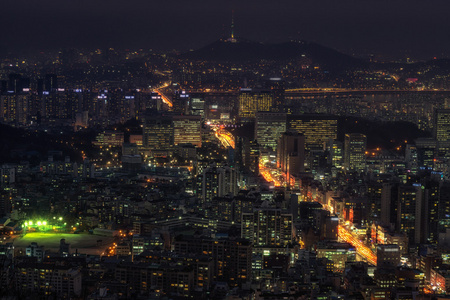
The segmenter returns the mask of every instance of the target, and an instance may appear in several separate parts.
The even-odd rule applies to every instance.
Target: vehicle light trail
[[[264,178],[266,181],[270,182],[274,182],[274,186],[278,187],[282,185],[280,181],[274,178],[275,177],[271,174],[270,169],[265,167],[264,165],[260,163],[259,165],[260,173]]]
[[[355,247],[358,254],[359,254],[363,257],[370,263],[376,266],[377,264],[377,258],[375,254],[359,240],[354,237],[351,233],[346,230],[343,226],[339,225],[338,228],[338,234],[341,239],[348,243],[349,243]]]
[[[222,128],[218,129],[215,132],[216,137],[218,138],[225,147],[232,147],[234,150],[235,148],[235,143],[234,136],[229,132]]]
[[[173,107],[173,104],[171,100],[166,96],[158,89],[153,90],[160,95],[162,100],[164,100],[162,101],[170,107]]]

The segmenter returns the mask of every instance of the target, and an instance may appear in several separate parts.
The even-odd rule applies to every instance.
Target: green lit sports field
[[[74,253],[77,248],[79,253],[92,254],[100,255],[106,247],[113,242],[114,238],[87,234],[52,233],[35,232],[31,232],[22,237],[19,237],[14,240],[14,246],[17,248],[25,248],[33,242],[37,242],[39,246],[44,246],[44,249],[48,250],[57,251],[59,248],[60,240],[64,239],[70,244],[71,250]],[[103,241],[99,244],[96,242],[100,240]]]

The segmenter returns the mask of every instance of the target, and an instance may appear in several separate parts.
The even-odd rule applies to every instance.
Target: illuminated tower
[[[228,40],[228,41],[234,43],[238,41],[235,39],[234,32],[234,10],[232,10],[231,28],[231,34],[229,39]]]

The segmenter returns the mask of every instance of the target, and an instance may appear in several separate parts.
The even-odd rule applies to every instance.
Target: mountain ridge
[[[179,57],[185,59],[212,61],[218,61],[239,62],[265,60],[276,61],[283,61],[295,59],[309,59],[312,64],[322,65],[331,69],[342,69],[362,67],[368,66],[368,62],[342,53],[330,48],[316,43],[304,41],[291,41],[274,44],[266,44],[259,42],[255,42],[243,39],[239,39],[235,42],[224,39],[219,39],[203,47],[193,51],[180,54]]]

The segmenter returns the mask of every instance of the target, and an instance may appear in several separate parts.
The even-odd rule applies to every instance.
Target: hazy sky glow
[[[450,57],[450,17],[450,0],[417,1],[389,0],[256,0],[226,1],[210,0],[54,0],[0,0],[2,32],[0,42],[0,52],[10,52],[16,50],[43,50],[64,47],[78,47],[101,48],[105,47],[171,49],[184,50],[203,46],[229,33],[231,10],[235,10],[236,34],[252,40],[266,42],[279,42],[295,38],[313,41],[350,53],[366,54],[370,52],[397,57],[413,56],[422,58],[441,57]]]

